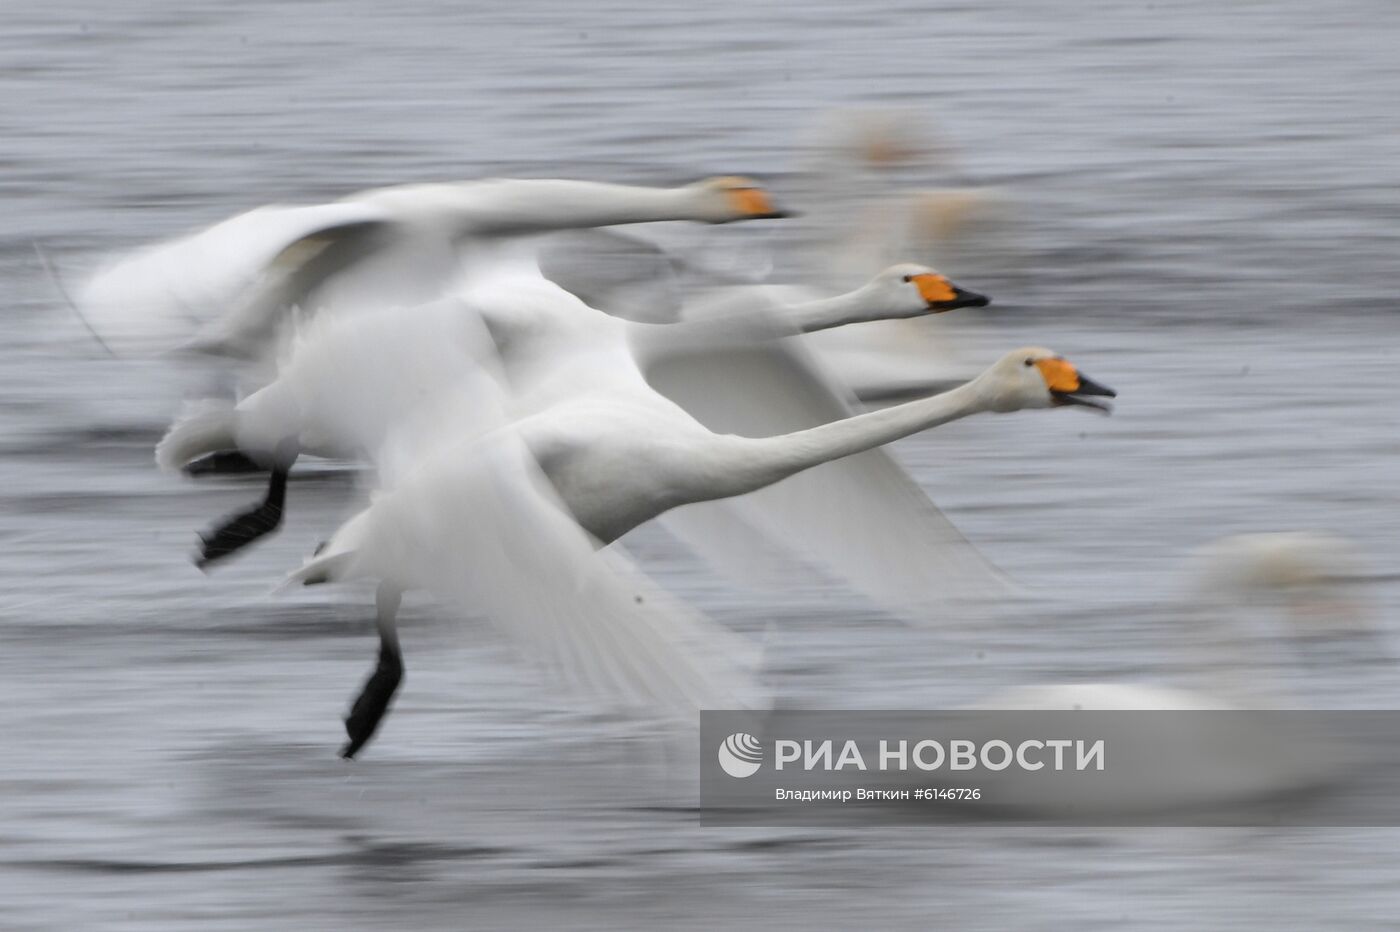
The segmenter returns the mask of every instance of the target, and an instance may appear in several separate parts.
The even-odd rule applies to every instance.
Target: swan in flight
[[[353,756],[371,737],[403,675],[393,618],[401,591],[423,587],[443,598],[480,606],[490,620],[579,679],[613,692],[683,707],[704,689],[685,651],[668,649],[670,612],[658,612],[647,594],[633,593],[598,565],[616,554],[585,558],[585,550],[608,544],[638,525],[681,505],[753,493],[798,473],[973,414],[1077,406],[1108,408],[1098,399],[1115,395],[1050,350],[1032,347],[1010,353],[970,382],[948,393],[780,435],[753,438],[712,432],[679,406],[651,390],[633,368],[600,365],[626,352],[604,346],[595,358],[577,358],[570,364],[610,373],[582,392],[569,380],[568,365],[516,370],[511,382],[534,381],[523,393],[546,399],[521,417],[504,416],[499,426],[461,441],[447,424],[434,447],[416,439],[398,460],[386,457],[384,488],[364,511],[347,521],[289,581],[310,584],[363,576],[379,580],[380,661],[348,717],[345,756]]]
[[[231,516],[203,537],[198,564],[204,568],[278,528],[285,508],[287,474],[300,453],[337,458],[367,458],[372,462],[388,434],[427,398],[457,381],[463,370],[499,354],[507,366],[550,366],[576,353],[594,354],[600,344],[625,353],[599,368],[618,365],[660,373],[684,367],[696,406],[726,400],[775,412],[761,427],[769,432],[811,424],[788,416],[772,397],[736,399],[738,368],[770,370],[773,384],[817,419],[830,420],[850,414],[833,388],[798,358],[798,348],[767,348],[775,336],[810,332],[867,320],[901,318],[987,304],[986,297],[960,288],[929,268],[904,264],[886,270],[852,293],[787,305],[732,304],[699,320],[670,324],[648,324],[614,318],[538,279],[531,267],[521,266],[525,284],[503,290],[499,275],[473,292],[413,309],[315,318],[303,326],[276,380],[235,405],[213,401],[200,405],[176,423],[157,447],[156,460],[165,470],[177,470],[202,457],[234,451],[272,469],[267,495],[255,508]],[[586,390],[597,376],[584,366],[571,366],[570,391]],[[699,372],[715,373],[718,384],[694,384]],[[848,492],[860,495],[857,476]]]
[[[85,320],[108,345],[127,352],[158,352],[187,347],[239,357],[258,356],[290,307],[351,309],[414,304],[440,297],[460,272],[461,261],[494,239],[568,229],[669,220],[720,223],[785,216],[756,182],[738,177],[718,177],[675,188],[656,188],[573,180],[503,179],[395,186],[365,191],[330,204],[262,207],[236,216],[195,233],[146,248],[116,260],[90,279],[76,300]]]

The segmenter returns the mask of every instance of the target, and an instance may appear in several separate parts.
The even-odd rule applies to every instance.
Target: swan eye
[[[1034,365],[1034,360],[1028,357],[1024,361],[1024,367],[1030,367]]]
[[[907,275],[907,274],[903,276],[903,281],[907,283],[912,281],[912,275]]]

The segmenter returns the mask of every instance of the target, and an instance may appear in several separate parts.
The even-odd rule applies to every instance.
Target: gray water
[[[1118,413],[971,419],[899,445],[902,458],[984,552],[1040,595],[989,630],[911,631],[838,586],[802,583],[777,594],[734,589],[647,533],[635,545],[662,581],[737,629],[757,634],[776,621],[769,671],[783,702],[809,706],[940,708],[1024,681],[1100,679],[1168,682],[1189,663],[1172,605],[1183,555],[1223,533],[1326,527],[1356,540],[1379,578],[1365,592],[1383,625],[1399,617],[1395,342],[1400,230],[1400,6],[1371,2],[986,3],[624,4],[283,3],[5,3],[0,11],[0,186],[0,501],[0,926],[19,928],[705,927],[726,924],[1011,928],[1392,927],[1400,838],[1394,830],[1075,830],[977,826],[858,831],[701,828],[688,748],[562,702],[483,629],[414,602],[405,625],[410,674],[396,710],[363,762],[338,762],[339,718],[374,654],[366,592],[267,593],[355,500],[355,475],[334,467],[300,471],[285,532],[226,570],[205,578],[188,564],[195,529],[255,496],[255,479],[188,482],[156,473],[149,451],[191,380],[161,363],[104,358],[56,298],[31,249],[36,238],[73,275],[100,256],[274,200],[315,200],[382,183],[506,173],[665,181],[738,171],[768,177],[781,195],[811,123],[832,107],[904,107],[957,143],[963,180],[1002,187],[1012,206],[1005,254],[965,280],[999,301],[965,337],[974,358],[1031,341],[1054,346],[1121,393]],[[1310,665],[1289,685],[1315,702],[1394,709],[1400,682],[1387,671],[1361,679]]]

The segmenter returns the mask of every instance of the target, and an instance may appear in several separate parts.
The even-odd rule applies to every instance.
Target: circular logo
[[[757,772],[761,765],[763,756],[762,746],[758,739],[748,733],[736,733],[731,735],[722,742],[718,752],[718,760],[723,770],[730,776],[736,778],[746,778]]]

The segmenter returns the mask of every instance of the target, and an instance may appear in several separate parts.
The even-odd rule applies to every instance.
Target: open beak
[[[1078,387],[1071,391],[1050,391],[1056,406],[1068,406],[1075,405],[1088,407],[1110,414],[1113,408],[1108,403],[1092,400],[1089,396],[1116,398],[1116,391],[1092,380],[1078,372]]]

